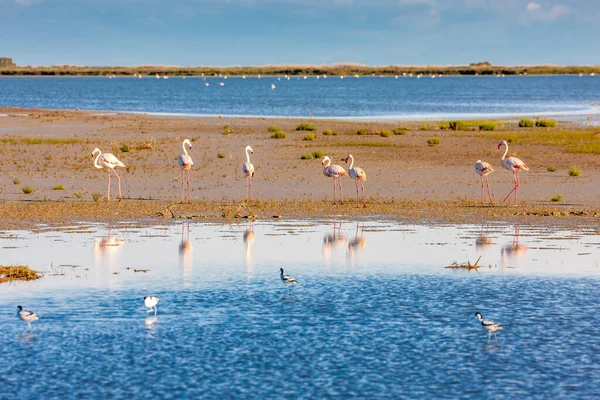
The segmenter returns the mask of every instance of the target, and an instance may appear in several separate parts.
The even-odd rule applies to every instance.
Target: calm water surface
[[[147,77],[143,79],[131,78],[108,79],[104,77],[86,78],[81,77],[49,78],[30,77],[0,78],[0,106],[14,106],[60,109],[107,110],[115,111],[161,113],[183,115],[213,115],[344,118],[357,119],[435,119],[500,117],[526,115],[592,116],[600,114],[600,77],[556,76],[515,76],[500,78],[483,76],[461,77],[448,76],[440,78],[378,77],[345,78],[331,77],[324,79],[292,77],[289,81],[278,77],[219,78],[190,78],[172,77],[167,80]]]
[[[600,394],[600,318],[598,308],[600,237],[593,229],[574,232],[500,226],[424,226],[374,222],[283,222],[225,225],[195,223],[151,228],[132,227],[126,224],[77,226],[61,231],[9,232],[0,236],[2,264],[25,264],[46,273],[40,281],[0,285],[0,335],[3,355],[0,359],[0,399],[59,398],[149,398],[366,398],[597,398]],[[477,311],[505,326],[498,334],[499,345],[487,344],[487,335],[473,314]],[[31,333],[15,316],[18,303],[40,315]],[[149,293],[160,297],[158,316],[146,315],[141,299]],[[479,272],[443,268],[453,262],[474,261],[481,256]],[[291,293],[278,278],[280,266],[299,281]]]

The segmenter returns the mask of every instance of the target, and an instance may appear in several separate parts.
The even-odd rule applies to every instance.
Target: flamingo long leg
[[[334,202],[332,203],[336,204],[336,187],[335,176],[333,179],[333,198]]]
[[[484,187],[483,176],[480,176],[481,186],[481,204],[483,204],[484,192]]]
[[[338,183],[340,191],[340,204],[343,204],[343,199],[342,186],[340,177],[336,178],[338,179]]]
[[[253,182],[253,176],[251,175],[249,179],[250,183],[250,200],[252,200],[252,196]]]
[[[117,177],[118,179],[119,195],[119,201],[122,201],[122,195],[121,190],[120,177],[116,171],[116,170],[113,169],[113,171]]]
[[[249,179],[247,175],[246,177],[246,199],[248,199],[249,191]]]
[[[358,180],[355,180],[356,192],[357,203],[356,207],[358,208],[359,206],[359,193]]]
[[[108,181],[107,196],[107,200],[110,201],[110,189],[111,179],[110,168],[108,171]]]
[[[486,175],[486,180],[488,191],[488,195],[490,200],[490,204],[493,204],[493,201],[488,177]]]
[[[361,181],[362,192],[363,204],[363,208],[366,208],[366,205],[364,191],[364,181]]]
[[[187,177],[188,195],[188,203],[191,204],[191,197],[190,180],[190,170],[188,170],[187,173]]]
[[[518,186],[517,181],[518,183],[516,176],[516,172],[513,172],[514,182],[514,186],[513,188],[505,198],[503,201],[504,203],[509,198],[512,193],[516,191]]]
[[[184,202],[184,173],[185,173],[183,169],[181,171],[182,176],[181,177],[181,183],[182,187],[181,194],[181,204],[185,203]]]

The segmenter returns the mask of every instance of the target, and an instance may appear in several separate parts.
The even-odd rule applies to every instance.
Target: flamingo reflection
[[[183,275],[184,285],[188,284],[190,280],[192,272],[193,256],[193,249],[192,244],[190,240],[190,224],[182,224],[181,239],[179,246],[179,250],[180,262],[182,269]]]
[[[254,241],[254,235],[253,226],[249,226],[245,231],[243,235],[243,241],[245,245],[245,253],[246,267],[248,275],[252,274],[254,272],[253,259],[253,254],[252,250]]]
[[[342,222],[336,223],[334,220],[333,227],[334,225],[333,233],[328,233],[324,236],[322,250],[324,261],[329,261],[331,257],[331,253],[333,249],[344,244],[347,240],[346,236],[343,236],[341,233]]]
[[[528,248],[527,245],[519,244],[519,236],[520,232],[519,227],[515,226],[512,242],[506,244],[502,247],[501,252],[502,264],[504,268],[508,267],[509,262],[516,262],[523,254],[527,252]]]
[[[356,251],[363,249],[366,245],[366,240],[363,236],[364,228],[364,224],[360,231],[360,236],[359,233],[359,224],[357,221],[356,225],[355,238],[349,242],[348,246],[348,250],[349,258],[353,261]]]
[[[111,271],[116,265],[116,257],[124,244],[124,240],[118,239],[116,235],[111,233],[111,228],[108,228],[106,236],[96,237],[94,241],[93,253],[94,267],[101,267],[108,266]]]

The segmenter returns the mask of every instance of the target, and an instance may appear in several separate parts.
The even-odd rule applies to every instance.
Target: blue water
[[[492,226],[409,226],[393,223],[346,223],[342,225],[301,223],[227,225],[197,224],[160,228],[88,227],[62,232],[19,233],[15,236],[0,238],[0,254],[6,262],[20,260],[47,273],[38,281],[0,286],[0,335],[3,353],[0,359],[0,399],[71,398],[414,398],[597,398],[600,394],[600,316],[598,312],[599,244],[596,232],[563,232],[532,228],[521,230],[517,238],[512,227]],[[477,311],[505,327],[498,334],[499,344],[487,344],[487,335],[473,314]],[[481,254],[484,267],[478,272],[455,271],[444,268],[452,259],[472,261]],[[41,315],[30,333],[15,316],[18,303]],[[157,316],[146,315],[141,299],[149,293],[160,297]],[[277,275],[279,266],[297,278],[298,284],[290,293]],[[144,268],[150,271],[134,273],[133,268]]]
[[[528,115],[576,115],[585,116],[600,114],[600,77],[556,76],[513,76],[502,78],[484,76],[431,78],[383,77],[340,78],[331,76],[326,79],[311,77],[304,79],[279,80],[275,77],[221,78],[171,78],[167,80],[150,77],[109,79],[105,77],[84,78],[74,77],[41,78],[37,77],[0,78],[0,106],[13,106],[58,109],[73,109],[159,113],[186,115],[208,115],[345,118],[354,119],[435,119],[497,117]],[[277,87],[272,91],[271,84]]]

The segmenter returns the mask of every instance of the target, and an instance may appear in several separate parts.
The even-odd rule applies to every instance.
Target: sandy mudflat
[[[210,218],[230,218],[236,215],[269,218],[276,214],[285,217],[385,217],[464,222],[500,219],[523,223],[546,221],[559,224],[597,224],[600,212],[600,155],[571,153],[557,141],[540,144],[518,144],[511,146],[510,153],[523,159],[532,170],[521,174],[520,207],[501,207],[500,202],[512,187],[512,174],[499,166],[498,135],[527,132],[510,122],[488,137],[479,131],[457,132],[439,129],[436,123],[370,123],[310,120],[247,118],[171,117],[125,114],[0,108],[0,128],[2,177],[0,182],[0,225],[8,228],[30,223],[152,218],[162,213],[172,216],[164,209],[179,202],[181,186],[177,157],[182,152],[181,141],[186,138],[193,140],[192,206],[172,206],[172,215]],[[319,150],[347,168],[340,159],[351,153],[368,175],[366,186],[369,208],[357,210],[349,200],[344,206],[331,206],[332,181],[323,176],[320,159],[301,160],[300,155]],[[106,204],[106,171],[94,169],[91,151],[96,147],[114,154],[129,167],[120,171],[125,202]],[[473,166],[478,159],[490,162],[497,170],[489,176],[497,207],[477,207],[481,188]],[[245,196],[245,184],[241,171],[246,144],[254,148],[252,161],[256,168],[254,191],[255,203],[239,207]],[[406,135],[385,138],[378,135],[356,135],[356,129],[391,129],[400,125],[412,127]],[[301,140],[306,133],[294,130],[301,121],[315,125],[317,138],[313,141]],[[354,182],[347,178],[343,180],[345,200],[355,199]],[[274,124],[287,133],[287,139],[271,139],[267,127]],[[560,123],[555,132],[600,130]],[[570,177],[567,172],[574,165],[582,170],[582,176]],[[441,145],[428,147],[427,138],[440,137]],[[320,133],[327,128],[339,132],[338,136],[325,136]],[[33,194],[23,194],[23,186],[33,187]],[[234,133],[223,135],[224,125],[228,125]],[[116,179],[113,179],[112,195],[117,196]],[[562,195],[561,202],[551,202],[550,197]],[[94,192],[103,197],[96,203],[92,198]],[[556,166],[556,172],[547,172],[549,165]],[[63,185],[65,190],[52,190],[55,185]],[[122,145],[129,146],[130,152],[120,151]],[[390,144],[384,148],[374,144]],[[216,157],[221,151],[225,158]]]

